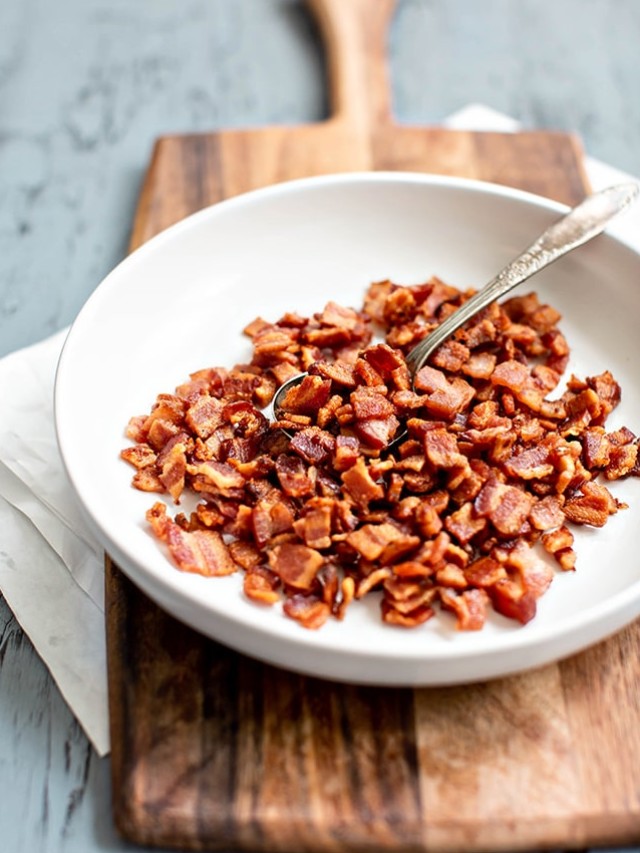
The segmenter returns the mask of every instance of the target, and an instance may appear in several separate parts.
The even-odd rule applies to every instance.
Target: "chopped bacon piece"
[[[299,384],[292,386],[287,392],[282,403],[282,410],[288,413],[313,415],[316,411],[327,403],[331,389],[331,381],[315,375],[306,375]]]
[[[365,314],[375,321],[382,324],[384,320],[383,312],[385,303],[387,298],[398,286],[390,281],[387,280],[379,282],[375,282],[371,284],[365,294],[363,310]]]
[[[317,362],[313,364],[309,367],[309,373],[320,376],[322,378],[329,380],[336,385],[348,389],[354,389],[356,386],[356,382],[353,365],[341,360],[332,363],[323,361]]]
[[[229,550],[234,561],[241,567],[246,570],[253,569],[262,563],[262,557],[260,552],[253,543],[243,540],[236,539],[229,544]]]
[[[466,375],[474,379],[478,379],[489,380],[496,365],[496,355],[486,352],[476,352],[471,354],[461,368],[462,372]]]
[[[152,492],[163,493],[167,490],[156,472],[149,467],[145,467],[137,471],[132,479],[132,485],[138,490],[146,492]]]
[[[459,466],[468,467],[467,459],[458,450],[456,439],[452,434],[443,429],[432,429],[425,433],[424,438],[424,448],[426,458],[435,469],[448,469]]]
[[[563,509],[566,518],[570,521],[577,524],[585,524],[596,527],[602,527],[607,521],[609,516],[617,512],[617,504],[606,487],[593,482],[585,482],[580,489],[583,494],[570,497],[566,500]]]
[[[276,603],[280,600],[280,594],[278,589],[280,584],[279,577],[265,567],[257,566],[251,566],[245,574],[243,585],[243,590],[246,596],[252,600],[261,604],[272,605]]]
[[[328,549],[331,545],[331,535],[332,507],[329,503],[312,507],[303,517],[294,522],[294,529],[307,546],[316,549]]]
[[[386,598],[381,601],[381,613],[383,621],[388,624],[406,628],[413,628],[425,622],[436,614],[434,610],[430,605],[423,605],[418,607],[409,613],[402,613]]]
[[[374,482],[363,458],[361,456],[355,465],[353,465],[341,474],[341,479],[345,489],[357,504],[366,509],[372,501],[381,500],[384,496],[384,490],[382,486]]]
[[[224,421],[223,417],[224,403],[215,397],[203,394],[197,398],[189,407],[186,412],[185,421],[190,430],[202,439],[206,439],[213,434],[218,427],[222,425]]]
[[[553,578],[553,570],[540,558],[530,546],[521,540],[508,552],[505,565],[509,569],[515,570],[518,574],[523,589],[531,594],[537,599],[546,591]]]
[[[450,339],[442,344],[436,351],[431,359],[433,365],[437,368],[454,373],[460,372],[470,356],[470,352],[469,348],[460,342],[455,340]]]
[[[486,556],[476,560],[466,567],[464,571],[466,579],[470,585],[480,588],[488,588],[500,580],[507,577],[507,572],[503,565],[492,557]]]
[[[357,312],[350,308],[343,307],[330,300],[325,307],[320,318],[321,323],[327,326],[331,326],[343,328],[352,331],[357,327],[359,319]]]
[[[461,506],[458,510],[447,517],[445,521],[445,526],[448,532],[452,534],[462,545],[466,545],[479,533],[485,530],[487,523],[485,518],[475,516],[473,506],[471,502],[467,502]]]
[[[281,454],[277,457],[275,466],[278,479],[283,490],[286,495],[297,498],[312,495],[315,491],[315,481],[310,477],[308,469],[301,458],[285,454]]]
[[[532,497],[521,489],[501,483],[493,476],[485,484],[474,502],[474,508],[477,516],[488,518],[499,533],[510,536],[517,535],[525,522],[534,502]]]
[[[218,462],[212,460],[189,466],[189,472],[193,477],[198,479],[197,489],[201,491],[208,491],[225,496],[235,496],[236,490],[243,488],[246,482],[242,474],[231,465],[225,462]]]
[[[453,611],[456,616],[456,629],[461,631],[472,630],[476,631],[484,628],[489,597],[483,589],[472,589],[457,593],[451,589],[443,588],[440,592],[440,599],[444,608]]]
[[[534,618],[537,609],[535,596],[529,591],[525,591],[515,582],[507,578],[503,578],[491,585],[487,590],[494,608],[497,612],[522,624],[526,624]]]
[[[513,478],[524,480],[541,479],[553,473],[555,467],[549,460],[553,447],[544,441],[526,449],[513,452],[504,464],[505,471]]]
[[[187,469],[187,453],[193,443],[192,439],[185,433],[181,432],[170,439],[158,456],[156,464],[158,477],[166,489],[171,495],[175,503],[179,503],[182,492],[184,488]]]
[[[573,550],[573,545],[574,539],[573,535],[565,525],[558,529],[543,535],[542,542],[544,549],[553,556],[560,565],[563,570],[573,570],[575,566],[575,553]]]
[[[316,630],[323,626],[331,614],[331,610],[328,604],[314,596],[308,595],[297,594],[286,599],[283,605],[283,610],[286,615],[298,622],[307,629]]]
[[[636,465],[638,457],[638,444],[626,444],[612,447],[610,454],[609,461],[604,471],[604,475],[607,480],[615,480],[626,476],[631,473]]]
[[[269,554],[269,564],[271,569],[286,585],[299,590],[310,590],[319,570],[324,562],[323,556],[316,550],[301,544],[293,543],[286,543],[276,546]]]
[[[348,534],[346,541],[367,560],[372,561],[378,560],[383,564],[403,554],[415,549],[420,543],[419,537],[405,535],[394,525],[389,523],[381,524],[367,524]]]
[[[372,418],[356,421],[354,429],[359,440],[368,447],[376,450],[380,450],[388,446],[395,436],[400,425],[399,421],[393,414],[385,418]]]
[[[238,568],[219,532],[211,530],[195,530],[191,532],[184,531],[180,526],[166,516],[166,505],[156,504],[146,515],[156,536],[166,543],[175,562],[180,570],[210,576],[221,576],[234,573]]]
[[[155,465],[157,459],[157,455],[148,444],[137,444],[134,446],[123,449],[120,453],[120,457],[139,470],[145,468]]]
[[[364,352],[363,357],[381,376],[384,380],[394,379],[395,372],[399,370],[403,373],[406,368],[405,361],[400,351],[391,347],[386,344],[380,344],[370,347]]]
[[[318,427],[312,426],[298,432],[292,439],[290,445],[290,449],[294,451],[310,464],[319,464],[324,462],[330,458],[336,446],[336,440],[329,432],[319,429]]]
[[[543,531],[551,530],[563,524],[565,517],[562,507],[562,503],[558,497],[549,495],[541,500],[537,501],[533,506],[529,515],[529,520],[533,527],[538,530]]]

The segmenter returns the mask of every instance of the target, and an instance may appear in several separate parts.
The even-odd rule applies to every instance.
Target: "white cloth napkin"
[[[53,677],[99,755],[105,755],[109,750],[103,587],[103,553],[84,523],[64,473],[55,440],[52,405],[55,370],[66,330],[44,341],[0,359],[0,397],[3,401],[3,413],[0,422],[0,590]],[[481,105],[471,105],[451,116],[444,125],[456,129],[513,131],[519,127],[514,120]],[[594,190],[633,178],[590,157],[585,165]],[[608,230],[640,250],[640,209],[638,205]]]

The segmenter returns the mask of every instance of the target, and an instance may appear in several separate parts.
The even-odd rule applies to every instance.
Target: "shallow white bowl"
[[[214,205],[162,233],[117,266],[88,300],[69,333],[58,367],[55,407],[59,445],[69,477],[96,536],[129,577],[163,608],[198,630],[245,653],[302,672],[348,681],[394,685],[454,684],[505,675],[566,656],[605,637],[640,615],[640,560],[639,555],[640,479],[614,483],[614,494],[631,505],[600,530],[577,530],[578,572],[557,574],[533,621],[522,628],[494,613],[481,633],[456,633],[452,616],[444,614],[411,631],[382,624],[376,601],[354,603],[343,622],[332,620],[317,632],[306,631],[276,608],[261,608],[242,597],[241,575],[209,579],[179,572],[149,531],[143,516],[155,497],[130,488],[132,469],[118,458],[129,416],[146,413],[159,392],[170,392],[197,368],[247,361],[251,346],[240,330],[257,315],[274,320],[290,309],[306,315],[322,309],[327,300],[358,306],[369,282],[386,278],[402,283],[419,283],[434,274],[457,286],[481,286],[566,208],[526,193],[478,182],[413,174],[366,173],[315,178],[278,185]],[[585,377],[610,369],[623,387],[623,400],[609,424],[640,429],[640,390],[636,372],[640,359],[640,256],[606,234],[565,258],[521,288],[521,293],[534,289],[564,314],[562,326],[572,348],[569,371]]]

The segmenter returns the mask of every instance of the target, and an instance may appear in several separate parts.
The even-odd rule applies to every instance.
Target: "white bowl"
[[[482,632],[456,632],[453,617],[445,613],[413,630],[382,624],[376,601],[353,603],[343,623],[332,620],[318,631],[306,631],[276,608],[262,608],[243,597],[240,575],[209,579],[179,572],[149,531],[144,514],[155,498],[130,487],[132,469],[119,457],[129,416],[147,413],[158,392],[170,392],[197,368],[247,361],[251,346],[240,330],[257,315],[275,320],[289,309],[305,315],[320,310],[329,299],[358,306],[369,282],[386,278],[405,284],[422,282],[433,274],[456,286],[480,286],[566,209],[562,206],[526,193],[478,182],[414,174],[366,173],[323,177],[285,183],[229,200],[204,210],[160,234],[120,264],[96,290],[77,317],[62,351],[56,382],[56,424],[61,452],[70,480],[95,534],[126,574],[159,605],[194,628],[249,655],[302,672],[341,680],[390,685],[424,685],[458,683],[506,675],[571,654],[619,629],[640,614],[640,562],[636,540],[640,515],[640,480],[613,483],[614,496],[631,504],[598,532],[584,527],[576,532],[577,572],[557,573],[532,622],[522,627],[493,613]],[[535,290],[564,314],[561,326],[572,348],[569,371],[585,377],[610,369],[623,387],[623,402],[610,418],[611,428],[623,425],[640,430],[640,333],[640,256],[607,234],[559,261],[520,290]]]

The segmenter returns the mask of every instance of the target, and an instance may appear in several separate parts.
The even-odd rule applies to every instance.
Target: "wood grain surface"
[[[114,817],[122,835],[136,843],[197,849],[345,851],[349,850],[493,851],[629,843],[640,838],[639,725],[640,628],[637,624],[577,657],[519,676],[466,687],[406,690],[346,686],[296,675],[250,660],[192,632],[157,608],[107,560],[107,588]],[[394,126],[387,108],[383,43],[392,4],[387,0],[317,0],[313,4],[327,44],[334,112],[327,122],[311,126],[164,138],[158,141],[142,193],[132,235],[132,249],[174,221],[210,203],[251,188],[308,174],[370,168],[416,170],[475,177],[529,189],[565,202],[576,202],[586,191],[578,141],[564,134],[479,134]]]

